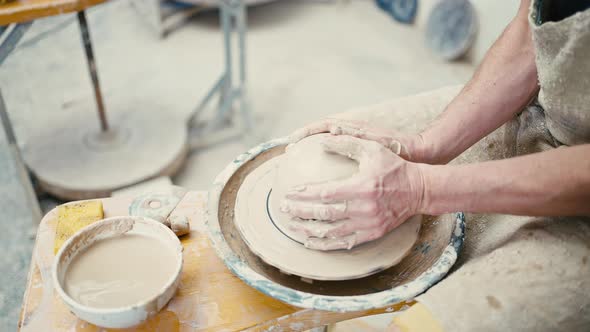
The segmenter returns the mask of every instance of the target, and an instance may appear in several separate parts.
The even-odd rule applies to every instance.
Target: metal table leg
[[[240,101],[240,109],[245,133],[252,131],[252,116],[249,101],[249,96],[247,92],[247,88],[246,53],[247,55],[246,42],[247,15],[244,1],[241,1],[241,10],[238,11],[236,18],[236,25],[238,33],[239,61],[239,79]]]
[[[208,146],[251,134],[252,120],[246,89],[246,6],[244,0],[219,0],[217,4],[223,34],[224,56],[224,68],[223,72],[203,98],[193,112],[188,122],[191,132],[191,136],[189,144],[192,149]],[[162,0],[132,0],[132,4],[141,15],[147,17],[153,24],[160,37],[164,36],[172,29],[178,26],[188,18],[203,10],[210,10],[211,6],[198,6],[174,11],[169,15],[164,14],[162,8]],[[233,110],[234,105],[238,107],[240,114],[239,120],[241,128],[218,130],[235,120]],[[217,97],[218,103],[215,113],[206,119],[202,116],[212,100]],[[237,49],[234,48],[233,38],[237,39]]]
[[[219,4],[221,26],[223,31],[224,53],[224,71],[194,111],[189,120],[189,125],[194,129],[190,144],[194,148],[212,144],[212,142],[229,140],[249,133],[252,123],[250,109],[247,97],[246,64],[246,7],[243,0],[222,0]],[[221,133],[220,129],[230,122],[232,114],[232,106],[239,105],[241,125],[237,133]],[[209,103],[215,96],[219,96],[219,105],[214,115],[206,121],[201,118]],[[234,50],[233,38],[237,38],[237,50]],[[237,65],[237,71],[233,68]]]
[[[1,91],[0,92],[0,118],[13,158],[16,163],[17,170],[19,179],[24,189],[27,200],[31,210],[32,221],[36,224],[40,222],[42,215],[41,209],[27,168],[22,157],[5,104]],[[14,49],[22,37],[32,24],[32,22],[26,22],[28,23],[12,24],[6,27],[0,27],[0,63],[1,65],[8,56]]]
[[[16,163],[19,179],[25,191],[26,198],[31,208],[32,221],[36,224],[41,221],[42,214],[40,206],[26,166],[23,159],[18,146],[11,122],[7,113],[3,97],[0,90],[0,119],[2,123],[4,131],[6,135],[9,147]]]
[[[79,22],[80,30],[87,61],[89,73],[90,75],[94,90],[96,103],[102,132],[105,132],[109,130],[109,126],[107,120],[101,91],[95,62],[91,39],[86,18],[85,11],[79,11],[77,15]]]
[[[17,44],[31,26],[33,22],[28,22],[24,23],[19,23],[11,24],[7,26],[0,27],[0,66],[11,52],[15,49]]]

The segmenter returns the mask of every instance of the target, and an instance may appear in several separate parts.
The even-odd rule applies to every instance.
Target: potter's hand
[[[328,132],[334,135],[346,135],[373,141],[377,142],[407,160],[418,162],[420,161],[420,149],[422,141],[421,136],[417,135],[410,135],[369,126],[366,121],[336,119],[334,118],[329,118],[310,124],[293,132],[290,136],[290,141],[294,143],[308,136],[320,133],[324,133]]]
[[[291,226],[293,230],[310,236],[305,244],[309,248],[320,250],[349,249],[359,244],[379,238],[415,214],[420,213],[424,187],[424,182],[418,165],[404,160],[378,143],[349,136],[332,136],[325,139],[322,143],[325,151],[340,154],[359,161],[359,172],[348,179],[319,184],[308,184],[296,187],[289,191],[281,206],[282,211],[305,220],[294,220]]]

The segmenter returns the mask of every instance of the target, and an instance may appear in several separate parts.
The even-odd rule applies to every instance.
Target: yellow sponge
[[[82,202],[63,205],[58,207],[58,218],[54,248],[54,253],[57,253],[65,241],[80,229],[92,223],[104,218],[102,201],[86,201]]]

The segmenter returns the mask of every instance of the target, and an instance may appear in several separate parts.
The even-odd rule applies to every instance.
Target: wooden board
[[[207,196],[206,192],[193,191],[186,194],[172,214],[188,216],[191,226],[191,233],[181,238],[184,249],[184,263],[181,282],[177,294],[161,312],[140,326],[125,331],[236,331],[240,330],[261,331],[270,329],[300,331],[356,317],[400,310],[402,305],[393,306],[386,309],[342,314],[338,313],[296,308],[266,296],[245,284],[231,273],[216,255],[205,233],[204,216]],[[77,319],[66,307],[53,291],[50,270],[54,260],[53,247],[57,218],[57,213],[55,209],[44,217],[39,226],[18,326],[19,331],[65,331],[96,332],[105,330]],[[127,215],[129,204],[133,201],[133,196],[102,199],[105,217]]]
[[[13,23],[28,22],[40,18],[48,16],[58,15],[71,12],[77,12],[104,2],[108,0],[17,0],[0,6],[0,25],[7,25]]]

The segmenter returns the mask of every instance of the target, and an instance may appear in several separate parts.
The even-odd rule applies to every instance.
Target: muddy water
[[[134,234],[127,234],[98,241],[74,258],[66,271],[64,283],[66,293],[79,303],[92,307],[103,308],[112,308],[132,305],[154,296],[160,292],[175,273],[176,258],[174,250],[160,241],[151,237]]]

